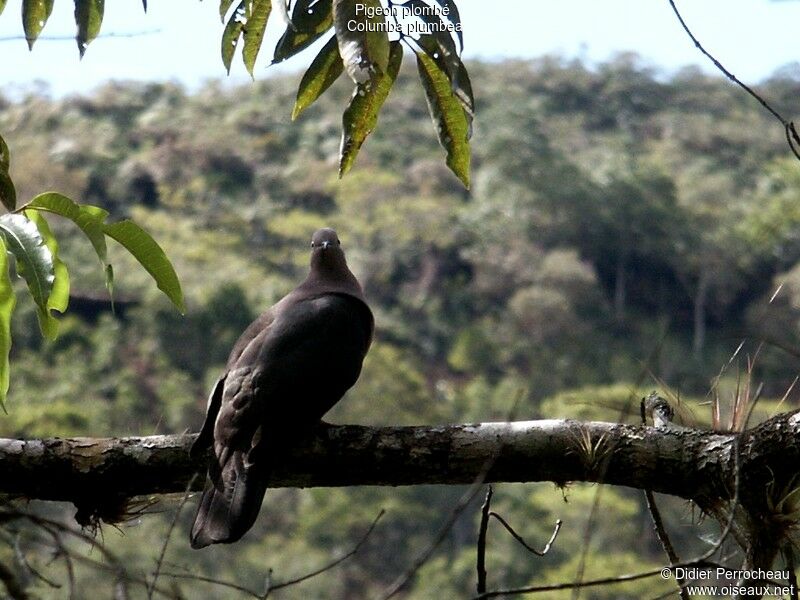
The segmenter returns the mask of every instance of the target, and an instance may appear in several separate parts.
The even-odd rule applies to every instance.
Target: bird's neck
[[[311,269],[304,285],[325,291],[346,293],[361,298],[363,294],[359,283],[348,267],[343,253],[338,247],[312,253],[311,262]]]

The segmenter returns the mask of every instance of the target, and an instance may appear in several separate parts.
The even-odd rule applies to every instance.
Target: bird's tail
[[[190,537],[191,546],[196,549],[217,543],[231,543],[240,539],[252,526],[259,512],[265,492],[268,477],[264,470],[253,464],[246,464],[244,452],[234,451],[227,456],[211,462],[207,482],[196,514]]]

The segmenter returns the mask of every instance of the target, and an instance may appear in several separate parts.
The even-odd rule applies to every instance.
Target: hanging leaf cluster
[[[59,256],[59,246],[43,214],[47,213],[68,219],[84,233],[93,247],[103,267],[109,292],[113,285],[113,269],[108,259],[106,238],[112,238],[130,252],[152,277],[159,288],[179,310],[184,311],[183,295],[178,278],[170,262],[161,248],[149,234],[130,220],[107,223],[108,212],[99,207],[77,203],[65,196],[54,192],[40,194],[23,206],[17,207],[13,183],[9,175],[10,154],[4,139],[0,138],[0,199],[9,212],[0,216],[0,407],[4,402],[9,386],[9,353],[11,346],[10,318],[17,301],[12,280],[17,276],[24,280],[29,294],[36,305],[40,328],[46,338],[53,339],[57,336],[59,323],[54,313],[64,313],[68,305],[70,285],[68,269]]]
[[[100,32],[104,11],[105,0],[74,0],[74,16],[77,30],[76,39],[80,56],[83,56],[90,42],[94,40]],[[25,38],[30,50],[40,35],[52,13],[54,0],[22,0],[22,21]],[[0,13],[2,13],[6,5],[6,0],[0,0]],[[146,0],[143,4],[146,11]]]
[[[460,58],[463,42],[459,12],[453,0],[411,0],[401,3],[375,0],[275,0],[275,10],[286,24],[285,30],[275,46],[271,65],[286,60],[329,35],[301,79],[292,114],[293,121],[308,108],[345,72],[355,85],[349,104],[344,111],[338,174],[343,175],[350,170],[363,143],[376,126],[379,113],[399,73],[405,47],[415,54],[420,79],[439,141],[447,153],[447,165],[468,188],[470,173],[470,140],[474,110],[474,100],[468,73]],[[224,66],[229,72],[238,44],[242,41],[242,60],[251,76],[273,6],[269,1],[243,0],[234,5],[233,0],[220,0],[220,15],[225,25],[221,43],[221,53]]]
[[[468,188],[470,179],[470,140],[474,110],[474,100],[468,73],[460,58],[464,42],[459,12],[454,0],[310,0],[273,0],[244,0],[219,0],[219,14],[224,27],[221,39],[221,59],[228,74],[239,47],[245,68],[252,77],[273,9],[286,26],[274,49],[271,64],[281,62],[299,53],[325,36],[329,36],[302,77],[291,117],[295,120],[309,107],[344,73],[354,82],[352,98],[343,113],[343,127],[339,158],[339,175],[344,175],[352,167],[363,143],[376,126],[379,113],[398,75],[405,47],[416,56],[417,68],[440,144],[446,151],[448,166]],[[74,12],[77,29],[76,39],[81,57],[100,31],[106,0],[74,0]],[[28,46],[32,48],[51,15],[54,0],[22,0],[22,22]],[[13,186],[2,164],[2,156],[8,151],[0,148],[0,200],[7,206],[15,204]],[[0,0],[0,14],[6,5],[6,0]],[[147,0],[142,0],[143,9],[147,11]]]

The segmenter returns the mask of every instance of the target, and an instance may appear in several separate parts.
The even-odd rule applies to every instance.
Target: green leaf
[[[388,66],[384,73],[373,80],[356,86],[350,103],[343,116],[343,132],[340,151],[339,172],[340,177],[350,170],[362,144],[375,127],[380,109],[387,97],[396,79],[402,60],[403,50],[400,41],[392,41]]]
[[[7,210],[11,211],[15,210],[16,204],[16,191],[13,183],[10,177],[6,171],[0,170],[0,201]]]
[[[109,213],[102,208],[90,205],[79,205],[79,212],[74,221],[91,242],[100,261],[104,266],[108,266],[107,252],[107,248],[104,235],[104,223]]]
[[[333,25],[333,0],[297,0],[294,4],[290,19],[290,26],[298,31],[309,32],[323,32]]]
[[[334,35],[320,51],[303,76],[297,92],[297,96],[292,115],[293,121],[306,109],[318,99],[343,72],[343,62],[339,53],[336,37]]]
[[[460,102],[454,93],[446,74],[434,60],[421,51],[417,56],[418,69],[426,97],[430,113],[435,126],[440,143],[447,152],[447,165],[468,189],[469,188],[470,154],[469,140],[470,128],[469,119]]]
[[[463,34],[459,12],[454,0],[435,0],[441,7],[447,11],[447,15],[444,15],[452,24],[458,38],[461,51],[463,51],[464,45],[463,38]]]
[[[80,56],[82,58],[90,42],[96,38],[100,31],[104,12],[104,4],[105,0],[75,0],[75,9],[74,13],[78,31],[76,38],[79,50]]]
[[[255,62],[263,40],[272,5],[271,0],[241,0],[237,7],[230,16],[222,34],[221,43],[221,54],[222,60],[228,74],[230,73],[233,58],[240,38],[244,38],[243,61],[247,70],[252,77]],[[220,13],[223,19],[231,3],[225,0],[220,4]]]
[[[126,248],[154,279],[158,287],[182,313],[185,312],[183,296],[179,281],[172,265],[162,249],[149,234],[136,224],[129,220],[124,220],[116,223],[105,225],[104,230],[106,234]]]
[[[23,26],[28,46],[32,50],[34,43],[43,29],[52,11],[54,0],[23,0],[22,13]]]
[[[67,197],[54,192],[47,192],[36,197],[25,206],[26,211],[30,210],[45,211],[57,214],[73,221],[90,240],[103,266],[107,284],[110,294],[113,290],[114,272],[107,258],[106,234],[128,250],[155,280],[158,286],[183,313],[184,309],[182,290],[172,265],[160,247],[147,232],[131,221],[127,220],[111,224],[104,223],[109,213],[103,209],[92,205],[79,205]]]
[[[469,135],[471,138],[471,125],[474,114],[474,98],[470,78],[466,69],[459,59],[458,66],[455,77],[451,84],[454,93],[467,114],[470,122],[470,131]]]
[[[25,209],[32,209],[41,210],[57,214],[74,222],[82,231],[90,241],[104,269],[106,284],[109,294],[113,293],[113,279],[107,257],[107,246],[103,229],[105,220],[109,213],[103,209],[92,205],[80,205],[63,195],[53,192],[48,192],[36,196],[32,201],[25,205]]]
[[[0,0],[0,13],[1,15],[6,5],[7,0]]]
[[[16,303],[16,299],[9,272],[9,263],[7,251],[1,235],[0,238],[0,406],[5,412],[5,401],[9,387],[10,377],[10,370],[9,355],[12,341],[10,327],[12,313]]]
[[[0,201],[10,212],[16,209],[16,191],[13,182],[10,177],[9,173],[10,161],[10,151],[4,139],[0,135]]]
[[[91,242],[99,259],[104,266],[108,266],[106,241],[103,229],[108,212],[101,208],[89,205],[79,205],[64,195],[53,192],[47,192],[37,196],[26,205],[25,209],[33,209],[42,210],[56,214],[73,221],[83,232]]]
[[[389,39],[384,16],[373,12],[383,10],[379,0],[334,0],[333,5],[334,26],[341,56],[347,73],[355,83],[362,84],[374,79],[379,75],[385,73],[389,62]]]
[[[299,0],[294,6],[290,22],[276,46],[273,59],[273,64],[280,62],[296,54],[310,45],[330,29],[333,24],[333,0]]]
[[[8,171],[10,164],[10,152],[8,147],[5,141],[1,135],[0,137],[0,171]]]
[[[441,70],[445,72],[457,98],[467,113],[471,124],[474,113],[474,99],[469,75],[458,54],[452,39],[446,32],[434,35],[423,34],[416,42],[423,52],[437,64]]]
[[[23,212],[36,226],[52,256],[54,271],[54,282],[45,309],[39,309],[38,314],[40,327],[46,338],[53,339],[57,337],[59,324],[57,320],[52,314],[53,309],[63,314],[67,308],[69,300],[70,281],[67,267],[59,256],[59,246],[47,222],[37,210],[27,210]]]
[[[459,58],[455,43],[451,35],[446,31],[440,31],[445,25],[438,13],[432,13],[428,10],[417,17],[430,26],[433,33],[422,34],[417,41],[418,45],[444,69],[451,81],[456,71]],[[428,8],[427,4],[422,0],[408,0],[403,6]]]
[[[5,214],[0,217],[0,233],[3,237],[6,246],[15,257],[18,274],[25,279],[32,297],[39,308],[45,309],[52,289],[55,275],[52,255],[34,223],[21,214]]]
[[[230,74],[232,60],[245,24],[247,20],[247,0],[242,0],[236,9],[230,17],[222,35],[221,44],[221,54],[222,60],[228,74]]]
[[[221,21],[224,22],[226,14],[227,14],[234,1],[235,0],[220,0],[219,13]]]
[[[248,18],[243,30],[243,37],[244,41],[243,52],[243,60],[248,72],[252,78],[255,62],[263,40],[267,23],[271,10],[271,0],[251,0],[249,7],[249,13]]]

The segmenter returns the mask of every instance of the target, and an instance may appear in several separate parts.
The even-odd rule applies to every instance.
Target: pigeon
[[[314,431],[323,416],[357,380],[374,333],[374,320],[359,283],[348,267],[336,230],[324,228],[314,232],[311,243],[310,272],[302,283],[261,315],[243,332],[230,353],[224,374],[217,380],[209,397],[205,422],[191,450],[193,457],[212,449],[206,483],[191,531],[190,540],[192,548],[237,541],[251,528],[260,510],[272,467],[284,454]]]

